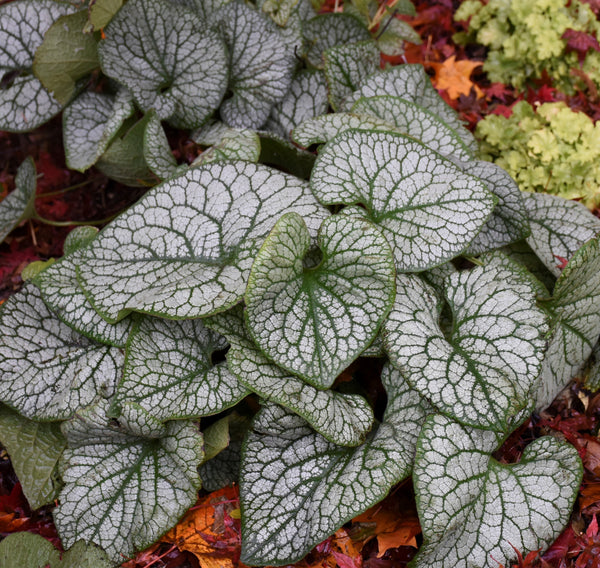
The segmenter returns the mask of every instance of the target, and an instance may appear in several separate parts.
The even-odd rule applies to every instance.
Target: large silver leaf
[[[373,413],[365,399],[358,395],[345,395],[332,390],[319,390],[273,363],[261,352],[252,339],[245,326],[242,308],[237,307],[224,313],[207,318],[206,325],[224,335],[231,345],[226,357],[229,368],[244,385],[267,401],[271,401],[290,409],[309,423],[311,427],[335,444],[351,446],[362,443],[373,424]]]
[[[36,168],[32,157],[28,157],[25,161],[20,164],[15,177],[15,189],[0,202],[0,243],[23,221],[33,216],[35,212],[35,200],[37,184]]]
[[[31,72],[35,51],[42,44],[45,33],[58,18],[74,11],[71,5],[50,0],[19,0],[14,2],[4,3],[0,8],[0,80],[6,75],[8,80],[7,86],[0,89],[0,130],[15,132],[23,132],[35,129],[58,113],[62,107]]]
[[[498,447],[498,438],[493,433],[464,427],[441,415],[434,415],[427,419],[419,437],[413,477],[419,515],[425,541],[411,565],[417,568],[497,568],[499,564],[510,566],[516,558],[516,550],[524,553],[548,547],[566,526],[582,477],[583,469],[576,448],[551,436],[537,439],[526,448],[519,464],[501,464],[490,455]]]
[[[127,425],[107,418],[105,404],[88,408],[63,425],[63,432],[69,444],[65,452],[62,472],[65,486],[60,495],[60,504],[53,516],[63,544],[68,547],[81,539],[101,546],[113,562],[119,563],[134,552],[151,544],[175,524],[188,508],[194,504],[200,484],[197,468],[203,458],[202,437],[194,423],[179,420],[147,432],[145,437],[133,435],[127,429]]]
[[[426,403],[408,387],[398,372],[386,365],[381,376],[388,396],[388,405],[382,422],[359,448],[344,448],[333,444],[318,434],[301,418],[275,405],[266,405],[257,417],[243,449],[240,477],[240,499],[242,514],[242,561],[253,565],[293,563],[302,557],[315,545],[333,533],[346,522],[384,498],[392,486],[410,475],[417,437],[425,416],[429,409]]]
[[[261,248],[253,264],[245,296],[248,327],[256,343],[274,362],[319,388],[329,388],[339,373],[358,357],[373,340],[394,299],[394,283],[395,271],[392,253],[383,235],[368,221],[345,215],[331,216],[323,222],[318,235],[318,244],[323,257],[318,266],[307,268],[305,257],[310,256],[311,238],[302,218],[293,212],[279,220]]]
[[[485,264],[466,271],[452,273],[446,281],[445,295],[451,311],[451,328],[446,332],[440,324],[441,303],[436,291],[414,275],[398,274],[396,301],[384,326],[384,345],[392,363],[402,371],[412,386],[442,412],[466,424],[502,432],[510,426],[514,415],[531,405],[531,390],[540,372],[546,344],[545,335],[549,328],[545,314],[535,303],[537,290],[530,276],[520,267],[501,254],[481,258]]]
[[[116,348],[94,342],[78,334],[51,313],[42,300],[39,290],[32,284],[26,284],[23,289],[9,298],[0,310],[0,325],[2,332],[0,343],[0,399],[16,409],[27,418],[54,420],[66,418],[99,398],[109,397],[113,394],[123,362],[123,353]]]
[[[129,88],[140,107],[144,110],[154,108],[160,118],[179,128],[194,128],[200,126],[219,105],[226,89],[228,75],[226,49],[221,39],[194,13],[174,6],[165,0],[130,0],[119,11],[104,31],[106,38],[101,42],[99,48],[100,63],[105,74]]]
[[[152,189],[137,203],[105,228],[84,254],[84,260],[78,271],[82,286],[89,296],[95,308],[109,321],[117,321],[133,310],[176,318],[198,317],[221,311],[238,302],[243,297],[250,268],[257,251],[279,215],[293,210],[303,216],[314,234],[323,219],[329,215],[328,211],[319,205],[311,193],[306,182],[264,166],[243,162],[222,163],[218,162],[191,170]]]
[[[366,209],[370,220],[379,226],[391,245],[399,271],[419,271],[441,264],[463,252],[485,224],[497,200],[488,190],[482,181],[466,173],[434,151],[411,138],[396,133],[350,130],[338,135],[323,148],[315,164],[311,179],[311,190],[323,204],[362,204]]]

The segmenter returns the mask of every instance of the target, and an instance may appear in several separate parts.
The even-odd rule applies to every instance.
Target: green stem
[[[92,226],[105,224],[113,220],[116,215],[112,215],[106,218],[98,220],[86,221],[74,221],[70,220],[66,221],[57,221],[48,219],[40,216],[37,213],[31,218],[37,221],[48,225],[60,227],[76,225],[77,226]]]
[[[57,196],[79,188],[89,184],[100,178],[96,177],[97,178],[92,178],[77,184],[55,191],[36,195],[36,198],[43,198]]]

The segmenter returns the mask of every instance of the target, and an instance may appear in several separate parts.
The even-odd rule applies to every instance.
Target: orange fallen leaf
[[[237,488],[229,486],[214,492],[201,499],[197,505],[191,509],[179,523],[160,540],[175,544],[180,551],[188,551],[195,555],[198,559],[202,568],[243,568],[243,564],[239,563],[239,559],[241,543],[240,530],[240,520],[232,517],[231,513],[239,508],[239,496]]]
[[[468,95],[473,87],[478,98],[485,96],[480,88],[470,80],[470,76],[473,70],[481,66],[482,62],[477,61],[465,60],[456,61],[454,54],[442,63],[433,62],[428,64],[435,70],[435,76],[433,79],[434,86],[438,89],[446,91],[451,99],[458,99],[460,95]]]

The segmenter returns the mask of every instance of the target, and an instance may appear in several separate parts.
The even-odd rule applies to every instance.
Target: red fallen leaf
[[[579,0],[582,2],[589,5],[592,10],[596,15],[600,15],[600,0]]]
[[[547,84],[542,84],[537,90],[529,88],[527,96],[527,100],[530,104],[552,102],[557,102],[558,91],[554,88]]]
[[[57,167],[55,160],[52,155],[45,151],[40,151],[36,164],[38,176],[37,192],[38,194],[61,188],[69,183],[70,177],[70,171],[64,168]]]
[[[574,550],[576,546],[576,540],[577,536],[570,525],[559,535],[559,536],[546,552],[543,554],[542,559],[549,563],[554,563],[566,557],[570,550]]]
[[[595,37],[590,34],[572,29],[567,29],[562,36],[562,39],[567,40],[567,50],[577,52],[580,65],[583,64],[586,54],[589,49],[592,49],[596,51],[600,51],[600,45]]]
[[[553,255],[559,262],[556,266],[558,269],[563,270],[566,266],[568,262],[569,261],[565,258],[561,256],[557,255]]]
[[[490,100],[493,98],[495,98],[505,102],[508,96],[512,94],[512,88],[500,82],[495,82],[485,89],[485,94],[487,99]]]
[[[580,509],[585,512],[584,510],[591,506],[600,502],[600,483],[586,483],[584,477],[584,482],[580,490],[579,501],[578,501]]]

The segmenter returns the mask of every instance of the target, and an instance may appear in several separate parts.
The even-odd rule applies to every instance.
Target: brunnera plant
[[[32,127],[64,107],[65,152],[70,166],[83,171],[94,165],[124,183],[159,183],[100,232],[84,226],[69,233],[61,259],[28,267],[25,286],[0,309],[0,439],[8,449],[29,501],[37,506],[59,500],[53,516],[65,548],[82,547],[81,540],[104,548],[109,566],[160,538],[194,503],[200,485],[214,489],[238,480],[242,515],[242,562],[253,566],[293,563],[348,521],[384,498],[394,485],[412,475],[425,540],[412,567],[496,566],[510,563],[515,551],[546,548],[567,524],[583,471],[575,448],[551,436],[533,441],[518,464],[501,464],[492,455],[533,410],[544,408],[593,355],[600,333],[600,222],[583,205],[545,194],[522,194],[505,170],[479,159],[476,141],[438,95],[420,65],[379,68],[379,47],[360,14],[375,18],[370,7],[358,2],[344,14],[317,15],[303,2],[240,3],[130,0],[114,15],[91,10],[85,22],[75,7],[44,0],[19,0],[0,7],[2,34],[12,34],[8,87],[0,92],[10,130]],[[103,27],[105,39],[94,39],[102,80],[89,84],[84,71],[72,70],[65,103],[54,100],[30,66],[57,27],[70,34],[73,14],[88,28]],[[31,214],[36,169],[30,160],[21,165],[14,197],[0,206],[4,232]],[[354,361],[377,357],[387,401],[383,413],[372,404],[359,377],[336,381]],[[207,150],[190,166],[175,163],[161,123],[189,130]],[[4,555],[30,554],[13,538],[0,551]],[[27,121],[15,85],[28,96]],[[17,34],[36,21],[36,35]],[[249,398],[261,403],[255,416]]]

